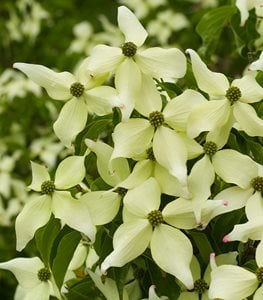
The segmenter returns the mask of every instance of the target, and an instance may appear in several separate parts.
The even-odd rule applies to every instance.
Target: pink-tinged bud
[[[230,242],[229,236],[227,234],[225,237],[224,235],[223,242],[226,243]]]
[[[210,266],[212,270],[216,268],[217,267],[215,259],[215,253],[210,253]]]
[[[214,260],[215,258],[215,253],[210,253],[210,260]]]
[[[228,206],[229,202],[227,200],[223,200],[223,206]]]

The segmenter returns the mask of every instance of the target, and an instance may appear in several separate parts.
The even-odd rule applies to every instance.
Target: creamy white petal
[[[249,69],[249,70],[256,71],[254,70],[259,70],[263,71],[263,50],[260,55],[259,59],[250,64]]]
[[[144,74],[142,74],[142,77],[141,88],[138,95],[137,100],[136,98],[135,108],[139,113],[146,117],[148,117],[151,112],[157,111],[161,111],[162,107],[162,100],[160,94],[157,89],[154,81],[151,77]]]
[[[91,51],[89,63],[87,67],[90,71],[97,73],[101,73],[103,74],[109,72],[114,71],[119,64],[124,60],[124,57],[120,48],[103,45],[97,45]]]
[[[73,98],[73,99],[69,101],[65,104],[60,112],[59,116],[53,126],[56,135],[66,147],[70,147],[72,142],[75,138],[79,132],[83,130],[85,126],[87,121],[88,111],[87,106],[82,99]]]
[[[121,267],[127,263],[134,259],[143,253],[147,247],[150,241],[152,234],[152,228],[148,220],[138,219],[133,221],[124,223],[118,227],[114,234],[113,239],[113,246],[114,250],[107,256],[101,265],[102,273],[112,266]]]
[[[33,299],[44,300],[49,300],[50,298],[50,294],[51,294],[49,282],[40,282],[39,285],[36,286],[28,291],[24,299],[22,300],[29,300]]]
[[[91,241],[91,242],[95,242],[96,229],[94,224],[92,223],[88,207],[86,201],[79,199],[72,198],[71,194],[69,192],[59,191],[55,191],[52,197],[52,212],[54,213],[55,217],[61,220],[62,224],[66,224],[70,227],[87,235]]]
[[[163,78],[180,78],[184,76],[186,72],[186,58],[184,54],[177,48],[165,49],[157,47],[153,47],[139,52],[135,56],[135,60],[139,66],[142,72],[153,77],[158,79]]]
[[[128,8],[124,6],[120,6],[119,8],[118,6],[118,25],[125,37],[125,42],[132,42],[137,45],[136,46],[140,47],[144,42],[148,35],[146,31],[140,22],[135,15]]]
[[[38,258],[40,257],[34,257],[30,258],[17,258],[10,260],[6,262],[0,263],[0,269],[8,270],[12,272],[15,276],[19,283],[19,285],[23,287],[23,288],[30,289],[40,284],[41,283],[38,278],[37,274],[40,269],[44,267],[44,266],[43,262]]]
[[[95,225],[102,225],[111,222],[114,218],[118,212],[120,205],[120,196],[115,192],[96,191],[92,192],[89,192],[80,197],[80,201],[86,202],[92,221]]]
[[[173,275],[177,278],[189,289],[193,289],[193,279],[190,268],[190,263],[193,255],[193,251],[191,243],[189,239],[179,230],[170,226],[162,224],[155,228],[152,236],[151,243],[151,250],[152,256],[154,260],[164,271],[169,273]]]
[[[55,185],[57,189],[67,189],[72,187],[78,184],[84,179],[86,173],[85,164],[84,166],[85,156],[69,156],[62,161],[57,168],[55,175]]]
[[[70,93],[70,85],[77,81],[72,74],[68,72],[64,72],[58,73],[44,66],[35,64],[19,63],[15,63],[14,68],[18,69],[24,73],[33,81],[37,84],[46,89],[47,92],[50,97],[57,100],[67,100],[73,97]]]
[[[187,159],[189,160],[197,157],[204,153],[203,147],[197,142],[193,139],[188,137],[184,132],[179,132],[178,134],[184,143],[187,149]]]
[[[258,245],[257,244],[256,252],[255,256],[258,267],[263,267],[263,243],[262,239]]]
[[[228,120],[230,115],[231,109],[230,104],[228,100],[224,99],[225,100],[214,100],[208,101],[197,106],[190,114],[188,119],[187,130],[188,135],[193,138],[198,136],[201,132],[206,131],[211,131],[217,129],[225,124]]]
[[[116,126],[112,135],[114,143],[114,149],[112,155],[111,160],[117,157],[125,157],[130,158],[138,155],[142,153],[149,148],[153,135],[154,127],[150,125],[149,121],[144,119],[131,119],[124,123],[120,123]]]
[[[238,102],[234,104],[234,108],[233,110],[234,116],[239,125],[240,129],[241,130],[245,131],[248,135],[253,136],[263,136],[263,119],[259,118],[254,108],[250,105],[246,103]]]
[[[257,290],[254,295],[253,298],[253,300],[259,300],[263,299],[263,286],[261,285]]]
[[[157,162],[164,167],[174,176],[178,179],[180,183],[184,186],[186,185],[187,169],[186,170],[187,151],[186,147],[180,136],[176,134],[176,132],[169,128],[163,126],[159,126],[156,131],[153,140],[153,151]]]
[[[94,113],[99,116],[103,116],[104,115],[109,114],[112,112],[112,108],[116,106],[120,106],[121,105],[117,92],[114,88],[107,86],[98,86],[100,87],[95,87],[85,92],[85,100],[88,110],[91,114]]]
[[[203,95],[194,90],[188,89],[187,89],[180,95],[174,98],[170,101],[168,102],[163,111],[164,116],[165,118],[165,122],[174,129],[178,131],[186,131],[187,123],[188,118],[190,113],[194,108],[203,103],[207,102]]]
[[[40,192],[41,190],[41,186],[43,182],[48,181],[50,180],[50,176],[46,167],[43,165],[38,164],[32,161],[31,160],[32,177],[32,181],[30,185],[28,187],[33,190],[36,191]]]
[[[86,139],[85,142],[88,147],[96,154],[97,158],[97,165],[98,171],[100,175],[105,182],[111,186],[115,187],[119,183],[124,180],[128,177],[130,173],[128,161],[124,158],[117,158],[112,161],[112,172],[110,172],[109,167],[109,163],[113,150],[113,148],[106,144],[101,141],[93,141],[89,139]]]
[[[246,209],[245,209],[248,220],[254,219],[263,215],[263,199],[260,192],[255,192],[252,196],[247,198]],[[253,189],[250,190],[253,191]]]
[[[258,168],[256,163],[249,157],[234,150],[226,149],[227,150],[222,150],[216,153],[213,158],[213,164],[215,171],[223,180],[227,182],[236,184],[242,188],[247,189],[251,187],[251,180],[257,176],[258,176]]]
[[[80,242],[75,250],[72,258],[68,267],[68,270],[72,270],[73,271],[79,268],[84,264],[85,260],[86,260],[87,254],[90,250],[87,245],[86,245],[81,242]]]
[[[154,210],[158,210],[160,205],[160,199],[161,193],[160,188],[156,180],[152,177],[133,189],[128,191],[123,200],[126,208],[133,214],[139,217],[143,218],[147,218],[148,213]]]
[[[241,19],[240,26],[244,26],[245,23],[249,16],[249,10],[253,8],[254,1],[246,0],[237,0],[235,4],[239,10],[240,11]]]
[[[135,105],[136,99],[140,98],[140,94],[142,81],[141,72],[138,67],[136,63],[130,58],[126,58],[118,67],[116,70],[115,79],[115,85],[119,95],[121,103],[120,108],[122,112],[122,120],[128,120],[133,110]]]
[[[236,79],[232,82],[231,86],[237,87],[240,89],[241,93],[241,97],[239,101],[246,103],[251,103],[258,102],[263,99],[263,88],[259,85],[254,77],[250,75],[246,75],[240,79]]]
[[[16,219],[15,225],[16,235],[16,247],[17,251],[21,251],[26,245],[34,236],[37,229],[43,226],[47,223],[50,218],[51,214],[51,197],[47,195],[41,195],[43,196],[38,196],[27,203],[19,214]]]
[[[229,87],[229,83],[227,78],[224,74],[215,72],[213,72],[207,68],[206,64],[202,61],[198,54],[193,50],[191,49],[187,49],[186,52],[190,55],[192,64],[192,69],[199,88],[203,91],[207,93],[211,96],[221,96],[225,95],[226,92]]]
[[[252,294],[256,289],[258,285],[258,282],[256,278],[255,274],[238,266],[227,265],[223,265],[215,268],[211,273],[211,282],[209,290],[209,297],[213,299],[214,298],[221,298],[227,300],[238,300],[243,299]]]

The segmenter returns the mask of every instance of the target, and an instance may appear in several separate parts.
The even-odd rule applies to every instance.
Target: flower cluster
[[[222,73],[211,71],[194,49],[187,49],[185,54],[178,48],[163,49],[158,47],[146,48],[144,44],[148,34],[136,17],[127,7],[121,5],[118,9],[118,26],[123,35],[123,40],[119,47],[100,44],[93,48],[89,57],[80,64],[74,75],[68,72],[56,72],[44,66],[26,63],[15,63],[14,67],[24,73],[34,82],[44,88],[52,99],[63,101],[63,106],[52,128],[62,144],[73,153],[60,162],[54,174],[41,164],[31,161],[32,181],[28,188],[35,192],[16,218],[16,239],[18,252],[23,250],[34,237],[39,247],[41,237],[48,239],[49,250],[40,251],[43,262],[38,258],[17,258],[0,264],[0,268],[12,271],[18,279],[21,299],[48,299],[50,295],[61,299],[62,293],[70,295],[71,287],[68,281],[88,276],[107,299],[141,299],[138,275],[133,273],[133,262],[148,255],[154,263],[167,276],[173,276],[173,283],[181,287],[180,299],[213,299],[242,299],[254,293],[254,299],[262,299],[262,287],[257,288],[263,281],[262,241],[256,247],[256,262],[258,266],[254,274],[237,265],[236,253],[230,252],[222,256],[218,255],[217,263],[212,259],[203,276],[196,255],[195,236],[205,231],[214,219],[221,215],[243,209],[246,222],[236,224],[233,230],[224,236],[223,242],[261,240],[263,236],[263,166],[251,155],[242,154],[228,142],[233,131],[242,132],[248,137],[263,138],[263,119],[257,114],[256,105],[262,103],[263,89],[253,72],[231,81]],[[191,64],[191,69],[197,88],[184,88],[171,97],[160,91],[167,81],[171,84],[187,76],[187,56]],[[98,122],[107,120],[96,139],[89,137],[86,130],[96,117]],[[63,247],[71,248],[68,260],[63,267],[64,273],[58,269],[59,258],[49,259],[49,255],[58,255]],[[120,286],[110,275],[113,268],[129,266]],[[95,160],[100,181],[90,184],[89,162]],[[166,299],[157,296],[151,283],[149,287],[149,299]],[[102,244],[104,235],[111,239],[108,247],[104,252]],[[57,230],[61,235],[61,247],[54,248],[59,241],[59,233],[52,241],[52,235]],[[103,85],[111,75],[115,86]],[[256,67],[261,64],[260,60],[250,67]],[[72,239],[66,244],[66,237],[70,235]]]

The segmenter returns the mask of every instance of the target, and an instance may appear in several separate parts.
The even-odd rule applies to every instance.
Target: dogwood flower
[[[263,1],[261,0],[237,0],[236,3],[236,5],[240,12],[241,18],[240,26],[244,26],[249,16],[249,11],[255,8],[257,17],[258,16],[261,17],[263,16]]]
[[[263,288],[262,284],[263,280],[263,242],[261,241],[257,247],[256,252],[256,257],[255,257],[258,267],[255,273],[253,273],[239,266],[231,265],[222,265],[214,268],[211,273],[211,283],[209,289],[209,297],[212,299],[218,298],[228,300],[238,300],[243,299],[254,293],[253,300],[258,300],[262,299],[263,295]]]
[[[112,106],[120,105],[116,91],[114,88],[106,86],[98,86],[105,80],[105,74],[98,76],[87,69],[88,59],[85,59],[79,67],[76,73],[76,76],[68,72],[64,72],[58,73],[46,67],[41,65],[22,63],[15,63],[14,68],[18,69],[27,75],[32,80],[39,85],[46,89],[47,92],[50,97],[57,100],[67,101],[61,111],[58,118],[54,124],[54,129],[55,133],[64,145],[69,147],[77,134],[83,130],[87,121],[88,113],[94,113],[98,115],[104,115],[112,112]]]
[[[32,181],[29,188],[42,194],[40,195],[35,195],[32,200],[26,203],[26,204],[16,219],[15,227],[17,239],[17,250],[20,252],[33,237],[37,229],[45,225],[49,220],[53,212],[55,217],[61,220],[63,225],[66,224],[74,229],[82,232],[88,236],[91,241],[94,241],[96,229],[90,219],[88,208],[85,202],[73,198],[69,191],[65,191],[81,182],[85,175],[84,156],[72,156],[63,160],[59,165],[56,171],[54,181],[50,177],[49,173],[45,167],[31,161],[32,171]]]
[[[0,263],[0,269],[4,269],[13,272],[19,284],[18,286],[22,291],[23,298],[19,298],[22,300],[33,299],[49,300],[51,295],[57,297],[55,298],[61,299],[59,291],[55,283],[54,279],[50,270],[43,263],[38,257],[33,257],[31,258],[17,258],[4,262]]]
[[[165,218],[168,212],[162,213],[159,209],[161,192],[158,184],[154,178],[150,178],[139,186],[133,189],[128,191],[124,198],[124,205],[131,215],[130,220],[125,221],[115,232],[113,239],[113,246],[114,250],[106,257],[101,266],[102,272],[106,272],[107,269],[113,266],[120,267],[142,254],[150,244],[151,251],[153,259],[163,270],[175,276],[181,281],[191,290],[193,287],[193,279],[190,270],[190,262],[192,258],[193,252],[192,246],[190,240],[178,229],[167,224],[171,223]]]
[[[183,53],[178,49],[174,48],[168,49],[164,49],[156,47],[143,50],[142,46],[148,34],[136,17],[125,5],[118,8],[118,25],[125,37],[125,42],[120,48],[103,45],[97,45],[91,52],[88,68],[96,73],[115,72],[115,85],[124,104],[121,108],[123,115],[123,120],[128,120],[136,102],[143,102],[144,99],[140,96],[140,92],[145,90],[142,80],[142,73],[148,76],[156,78],[179,78],[183,77],[186,71],[186,59]]]
[[[263,50],[260,55],[259,59],[250,64],[249,69],[249,70],[256,71],[254,70],[259,70],[263,71]],[[263,1],[262,4],[263,6]]]
[[[190,54],[193,72],[199,88],[208,94],[211,100],[202,104],[191,112],[188,121],[188,127],[187,131],[190,137],[194,138],[204,131],[214,131],[219,132],[219,136],[223,130],[228,132],[227,136],[225,133],[225,142],[234,123],[237,122],[240,130],[244,131],[251,136],[263,136],[263,120],[258,117],[256,112],[253,107],[248,104],[258,102],[263,98],[263,89],[257,82],[253,76],[247,75],[239,79],[234,79],[230,85],[227,77],[223,74],[210,71],[194,50],[188,48],[187,53]]]

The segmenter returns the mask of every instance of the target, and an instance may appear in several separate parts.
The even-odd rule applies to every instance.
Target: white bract
[[[237,0],[236,3],[236,5],[240,12],[241,18],[240,26],[244,26],[249,16],[249,11],[255,8],[256,14],[258,17],[262,17],[263,15],[263,1],[261,0]]]
[[[56,171],[54,181],[52,181],[48,172],[44,166],[31,162],[32,170],[32,181],[29,188],[37,192],[41,193],[41,195],[35,195],[31,201],[27,202],[23,209],[18,216],[15,224],[17,240],[17,250],[20,252],[33,237],[37,229],[45,225],[49,220],[53,212],[54,216],[62,221],[62,225],[66,224],[76,230],[82,232],[88,236],[91,241],[95,240],[96,229],[90,219],[88,207],[84,201],[78,200],[72,197],[69,191],[64,191],[79,184],[83,179],[85,175],[84,156],[72,156],[63,160],[59,165]]]
[[[263,50],[260,55],[259,59],[250,64],[249,69],[253,71],[258,70],[259,70],[263,71]]]
[[[83,130],[87,121],[88,113],[94,113],[98,115],[103,115],[111,113],[114,106],[120,105],[116,91],[114,88],[107,86],[98,86],[105,80],[105,74],[98,76],[87,69],[88,59],[85,59],[78,69],[75,76],[68,72],[64,72],[58,73],[46,67],[41,65],[22,63],[15,63],[14,67],[26,74],[29,78],[39,85],[45,88],[50,97],[57,100],[67,101],[61,111],[58,118],[54,124],[54,129],[55,133],[64,145],[69,147],[79,132]]]

